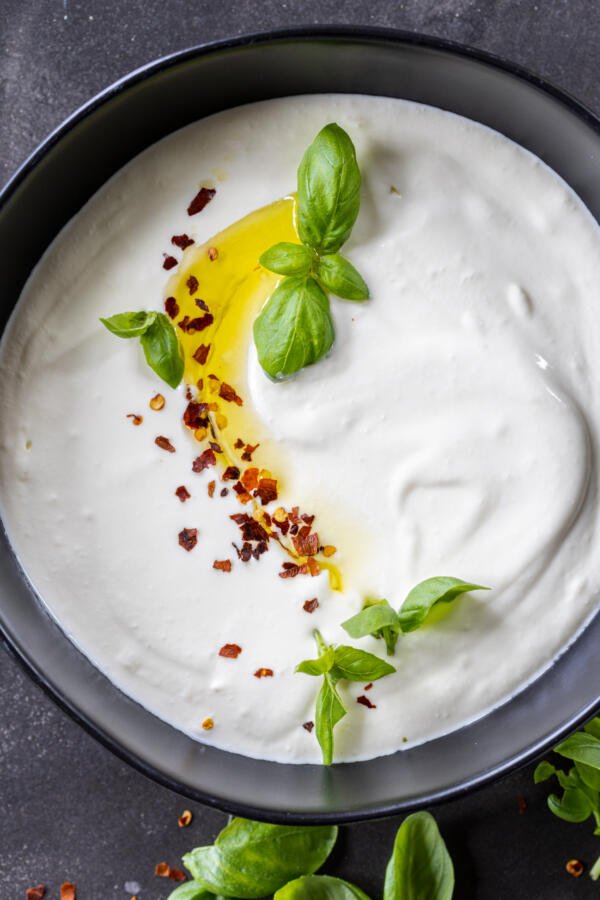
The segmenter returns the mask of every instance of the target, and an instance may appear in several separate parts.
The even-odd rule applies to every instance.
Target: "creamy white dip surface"
[[[494,589],[459,598],[438,621],[400,639],[393,662],[398,671],[369,690],[374,709],[355,703],[364,685],[339,684],[350,714],[335,729],[336,760],[362,759],[392,752],[449,731],[499,705],[550,664],[594,612],[600,585],[600,553],[596,499],[600,396],[600,230],[572,191],[540,161],[496,133],[455,115],[397,100],[334,95],[281,99],[227,111],[188,127],[147,150],[108,182],[58,237],[31,276],[1,344],[0,481],[2,515],[22,565],[51,612],[71,638],[116,685],[157,715],[200,740],[244,754],[289,762],[320,762],[320,746],[302,724],[313,719],[318,680],[293,672],[298,661],[315,655],[312,631],[317,626],[328,642],[349,643],[384,656],[384,644],[371,638],[352,642],[339,626],[370,597],[385,597],[397,609],[413,584],[432,575],[453,575]],[[347,130],[355,143],[363,179],[361,212],[345,252],[366,279],[373,299],[363,305],[331,299],[337,337],[330,357],[280,385],[267,380],[251,350],[246,383],[236,386],[261,427],[280,448],[286,488],[278,503],[314,512],[321,539],[336,546],[345,591],[331,591],[327,575],[280,579],[282,554],[275,545],[256,562],[241,564],[230,545],[239,535],[228,515],[241,510],[233,496],[209,499],[206,484],[219,474],[190,471],[199,446],[181,421],[186,387],[173,393],[146,366],[137,342],[117,340],[100,325],[99,317],[130,309],[161,309],[167,274],[161,266],[172,235],[187,231],[199,244],[244,215],[294,190],[298,160],[317,132],[332,120]],[[190,218],[185,209],[200,184],[212,179],[218,193],[201,214]],[[198,545],[189,553],[178,545],[182,527],[198,528]],[[238,659],[221,658],[218,649],[227,642],[243,647]],[[166,396],[166,408],[154,413],[147,402],[158,390]],[[153,443],[157,434],[169,437],[178,452],[166,453]],[[232,572],[215,571],[212,560],[232,558]],[[173,493],[183,483],[193,496],[182,504]],[[302,602],[315,596],[320,607],[308,615]],[[145,421],[136,428],[126,414],[139,412]],[[272,668],[274,677],[255,678],[259,667]],[[200,725],[209,716],[215,724],[209,732]]]

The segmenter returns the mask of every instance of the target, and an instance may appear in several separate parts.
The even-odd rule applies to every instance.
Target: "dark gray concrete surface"
[[[503,55],[555,81],[600,113],[599,57],[600,5],[594,0],[411,0],[310,0],[306,2],[207,0],[88,0],[0,0],[0,182],[4,181],[48,131],[93,94],[132,69],[159,56],[201,42],[278,26],[318,23],[348,23],[391,26],[450,38]],[[164,900],[172,885],[152,875],[155,863],[164,859],[177,866],[180,854],[195,845],[210,842],[226,821],[225,815],[190,803],[145,779],[92,740],[32,684],[6,652],[0,648],[0,900],[24,899],[26,886],[45,881],[49,900],[59,897],[59,884],[66,879],[77,882],[79,900],[128,900],[138,883],[140,900]],[[600,884],[595,885],[585,876],[576,881],[564,872],[564,861],[577,856],[589,864],[600,852],[600,838],[593,838],[590,825],[571,825],[555,820],[545,808],[545,789],[532,786],[531,767],[469,797],[438,808],[435,812],[458,869],[456,900],[561,900],[600,897]],[[345,827],[326,870],[355,881],[374,897],[380,896],[385,865],[399,819]],[[181,831],[176,818],[186,806],[194,810],[194,824]],[[519,813],[519,796],[527,801],[525,813]]]

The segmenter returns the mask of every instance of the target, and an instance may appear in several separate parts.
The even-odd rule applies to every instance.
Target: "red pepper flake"
[[[303,723],[302,727],[308,732],[311,733],[314,728],[314,722],[312,721],[308,721],[304,723]]]
[[[234,388],[230,385],[222,381],[219,391],[219,396],[223,399],[228,402],[233,402],[237,404],[235,405],[241,406],[243,405],[243,401],[241,397],[237,394]]]
[[[201,365],[203,365],[206,363],[208,355],[210,348],[211,344],[205,345],[201,344],[196,350],[193,355],[193,359]]]
[[[167,862],[160,862],[155,867],[154,874],[158,877],[165,877],[177,882],[182,882],[187,880],[187,876],[182,870],[172,867]]]
[[[213,568],[220,571],[227,572],[231,572],[232,564],[230,559],[226,559],[224,560],[215,560],[213,563]]]
[[[302,514],[301,518],[304,523],[310,526],[313,522],[315,518],[315,516],[314,515]]]
[[[164,258],[163,265],[163,269],[169,270],[177,266],[178,262],[174,256],[166,254],[163,254]]]
[[[209,441],[209,445],[212,450],[216,453],[220,453],[219,454],[223,452],[221,446],[217,442],[213,441]]]
[[[211,499],[214,495],[216,484],[215,480],[211,480],[208,484],[207,489],[208,495]]]
[[[218,655],[222,657],[235,659],[239,656],[243,649],[238,645],[234,643],[227,643],[221,647]]]
[[[375,709],[376,707],[368,697],[362,695],[357,698],[357,703],[362,705],[369,709]]]
[[[171,319],[174,319],[179,313],[179,306],[175,297],[170,296],[165,299],[164,303],[164,307],[166,312]]]
[[[196,546],[198,539],[197,537],[198,533],[197,529],[193,528],[185,528],[179,533],[178,538],[180,546],[189,552]]]
[[[187,314],[184,318],[177,323],[179,328],[186,333],[188,324],[189,324],[190,318]]]
[[[192,216],[202,211],[205,207],[213,198],[216,193],[216,190],[210,188],[202,187],[190,203],[187,209],[188,215]]]
[[[299,525],[301,521],[299,514],[299,507],[295,505],[288,514],[289,519],[292,524]]]
[[[157,436],[155,439],[155,444],[160,448],[170,453],[176,452],[175,448],[172,444],[169,439],[164,436]]]
[[[255,496],[259,497],[263,506],[277,499],[277,480],[270,478],[261,478],[259,481],[258,486],[254,492]]]
[[[68,882],[64,882],[60,888],[60,900],[76,900],[76,884]]]
[[[307,565],[308,571],[313,578],[320,573],[320,567],[317,561],[312,557],[307,558]]]
[[[138,414],[127,414],[126,417],[132,419],[132,423],[134,426],[138,426],[142,424],[143,420],[142,416]]]
[[[204,330],[212,324],[214,320],[212,313],[205,313],[203,316],[194,318],[186,324],[185,331],[188,333],[199,332]]]
[[[269,677],[273,677],[274,673],[272,669],[268,668],[261,667],[254,672],[254,677],[258,678]]]
[[[43,884],[38,884],[37,886],[26,889],[26,900],[42,900],[45,895],[46,891],[46,886]]]
[[[318,552],[319,546],[319,539],[317,533],[303,534],[304,529],[301,529],[300,534],[293,538],[293,545],[300,556],[313,556]],[[310,526],[304,526],[308,528]]]
[[[246,490],[249,491],[256,489],[259,483],[259,469],[255,467],[251,467],[246,469],[241,478],[241,482]]]
[[[319,603],[317,598],[313,598],[304,602],[303,607],[304,611],[308,613],[312,613],[319,607]]]
[[[220,496],[223,497],[227,496],[229,492],[227,488],[222,488],[220,492]]]
[[[372,689],[373,685],[373,683],[371,682],[366,685],[365,685],[363,689],[364,691],[368,691]]]
[[[182,250],[184,250],[188,247],[194,244],[194,240],[185,233],[179,235],[173,235],[171,239],[172,244],[178,247]]]
[[[233,485],[233,489],[238,496],[238,500],[243,504],[248,503],[251,499],[250,495],[243,486],[239,480]]]
[[[252,445],[250,444],[246,444],[243,452],[241,456],[242,460],[248,462],[252,461],[252,456],[255,451],[261,444]]]
[[[228,480],[236,481],[240,478],[240,471],[238,467],[234,466],[228,466],[225,470],[222,476],[222,481],[230,481]]]
[[[193,274],[188,277],[186,284],[190,295],[191,296],[198,290],[199,284],[198,280]]]
[[[206,312],[210,311],[208,306],[204,300],[199,298],[196,298],[195,303],[200,309]]]
[[[183,421],[186,426],[193,430],[206,426],[208,421],[205,415],[208,407],[206,403],[199,403],[193,400],[188,403],[183,415]]]
[[[183,503],[192,496],[184,485],[181,485],[176,489],[175,494],[179,499]]]
[[[518,796],[517,800],[518,804],[518,809],[519,815],[524,815],[526,811],[527,807],[527,802],[523,796]]]
[[[216,457],[214,452],[212,449],[208,448],[193,461],[192,470],[196,473],[201,472],[211,466],[216,465]]]
[[[571,859],[566,863],[565,868],[567,872],[575,878],[579,878],[583,874],[584,868],[583,863],[579,860],[575,859]]]
[[[300,567],[293,563],[283,563],[283,571],[279,572],[279,577],[284,578],[289,578],[297,576],[300,572]]]
[[[237,438],[235,442],[234,447],[236,449],[240,449],[244,447],[244,442],[241,438]]]

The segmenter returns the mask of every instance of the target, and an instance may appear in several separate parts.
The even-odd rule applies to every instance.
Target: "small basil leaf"
[[[298,233],[303,243],[324,254],[335,253],[348,239],[359,211],[361,177],[356,158],[354,146],[348,134],[338,124],[332,123],[324,127],[306,151],[298,169]]]
[[[323,765],[331,765],[333,761],[333,753],[334,747],[333,730],[336,724],[345,716],[347,712],[338,694],[334,683],[330,675],[326,674],[319,692],[316,703],[315,728],[316,736],[322,751]]]
[[[398,830],[392,855],[387,866],[384,888],[384,900],[451,900],[454,887],[454,874],[453,865],[434,818],[427,812],[418,812],[407,817]]]
[[[374,681],[396,671],[395,667],[373,654],[345,645],[334,648],[335,662],[332,673],[341,679],[352,681]]]
[[[583,822],[590,816],[592,809],[589,799],[581,790],[574,788],[568,788],[564,793],[562,799],[554,794],[550,794],[547,800],[548,807],[554,815],[566,821],[573,822]]]
[[[337,838],[337,826],[278,826],[236,818],[220,833],[213,846],[197,848],[183,857],[184,864],[190,871],[196,881],[215,894],[249,900],[270,895],[290,881],[303,874],[311,874],[323,864],[331,852]]]
[[[399,612],[399,619],[403,632],[410,632],[420,627],[433,607],[440,602],[450,602],[463,593],[478,590],[489,590],[489,588],[475,584],[467,583],[459,579],[447,576],[441,576],[424,580],[418,584],[410,591]]]
[[[577,732],[570,736],[564,741],[554,748],[555,752],[564,757],[573,761],[583,763],[596,769],[600,770],[600,739],[589,733],[585,732]]]
[[[199,882],[193,881],[189,881],[180,885],[168,896],[167,900],[214,900],[215,895],[204,888]]]
[[[324,288],[340,298],[355,301],[363,301],[369,299],[369,290],[362,277],[353,265],[340,254],[320,256],[316,269],[316,275]]]
[[[141,337],[155,321],[158,314],[155,312],[137,311],[139,312],[125,312],[120,314],[116,314],[108,318],[100,318],[101,322],[110,332],[119,337],[124,338]]]
[[[334,663],[334,648],[330,646],[325,648],[323,654],[316,659],[305,660],[297,665],[295,671],[310,675],[318,676],[330,671]]]
[[[173,388],[178,386],[183,375],[184,367],[184,360],[176,333],[168,317],[164,313],[159,313],[140,339],[147,363],[157,375]]]
[[[309,273],[315,260],[314,251],[302,244],[296,244],[288,242],[281,242],[271,247],[260,256],[259,261],[262,266],[273,272],[283,275],[305,275]]]
[[[543,761],[538,764],[533,774],[534,783],[538,784],[546,781],[556,774],[556,767],[547,761]]]
[[[575,765],[582,782],[585,786],[593,791],[600,792],[600,770],[580,762],[576,762]]]
[[[597,881],[600,877],[600,856],[598,858],[590,869],[589,875],[592,880]],[[599,828],[595,830],[594,834],[598,835],[600,832]]]
[[[568,773],[560,769],[557,769],[555,774],[560,785],[564,790],[575,788],[579,788],[580,786],[577,779],[572,776],[576,769],[572,768]]]
[[[334,341],[334,330],[329,307],[329,301],[322,289],[312,277],[292,276],[284,279],[274,292],[254,323],[254,337],[260,365],[273,379],[282,379],[319,360],[328,353]]]
[[[342,626],[349,636],[356,639],[370,635],[374,635],[374,633],[387,626],[398,626],[398,616],[386,600],[381,600],[363,608],[360,612],[342,623]]]
[[[289,883],[275,893],[274,900],[369,900],[368,896],[358,887],[342,879],[325,875],[309,875],[297,879]]]
[[[584,731],[589,734],[594,736],[600,739],[600,717],[596,717],[589,722],[584,726]]]

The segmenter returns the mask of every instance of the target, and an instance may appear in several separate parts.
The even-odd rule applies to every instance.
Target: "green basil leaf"
[[[325,875],[309,875],[297,879],[289,883],[275,893],[274,900],[369,900],[368,896],[358,887],[342,879]]]
[[[298,169],[298,233],[303,243],[322,253],[335,253],[348,239],[359,211],[361,177],[356,158],[354,146],[348,134],[338,124],[332,123],[324,127],[306,151]]]
[[[335,662],[332,673],[341,679],[360,682],[377,680],[396,671],[395,667],[373,654],[346,645],[342,645],[335,648],[334,654]]]
[[[475,584],[467,583],[459,579],[447,576],[440,576],[427,579],[419,583],[410,591],[399,612],[399,618],[402,630],[408,632],[418,629],[422,625],[432,608],[439,602],[450,602],[463,593],[478,590],[489,590],[489,588]]]
[[[282,379],[319,360],[328,353],[334,341],[334,330],[329,307],[329,301],[322,289],[312,277],[291,276],[283,280],[273,293],[254,323],[254,338],[261,366],[273,379]]]
[[[204,888],[199,882],[193,881],[188,881],[180,885],[172,891],[167,900],[214,900],[215,895]]]
[[[572,776],[575,771],[574,766],[568,773],[560,769],[557,769],[555,774],[560,785],[564,790],[575,788],[579,789],[580,785],[577,779]]]
[[[323,654],[316,659],[305,660],[297,665],[295,671],[310,675],[317,676],[322,675],[330,671],[334,663],[334,648],[330,646],[325,648]]]
[[[337,839],[337,826],[278,826],[236,818],[218,836],[213,846],[197,848],[184,856],[182,860],[196,881],[213,893],[248,900],[269,895],[300,875],[313,873],[326,861]]]
[[[168,317],[164,313],[159,313],[153,322],[142,335],[140,339],[147,363],[157,375],[173,388],[178,386],[183,375],[184,367],[184,359],[175,330]]]
[[[588,788],[595,792],[600,792],[600,770],[580,762],[576,762],[575,765],[582,782]]]
[[[381,629],[388,626],[398,626],[398,615],[389,604],[386,600],[381,600],[364,607],[360,612],[342,623],[342,626],[349,636],[355,639],[358,639],[369,635],[373,635]]]
[[[393,852],[387,867],[384,888],[384,900],[451,900],[454,887],[454,874],[453,865],[434,818],[427,812],[418,812],[407,817],[397,832]]]
[[[316,275],[324,288],[340,298],[355,301],[363,301],[369,299],[369,290],[363,278],[352,264],[340,254],[320,256],[316,269]]]
[[[139,311],[137,312],[125,312],[120,314],[116,314],[108,318],[100,318],[100,320],[109,331],[115,335],[122,338],[130,338],[142,336],[155,321],[157,317],[158,313],[154,312]]]
[[[555,752],[564,757],[600,770],[600,739],[589,733],[585,732],[577,732],[569,737],[554,748]]]
[[[280,242],[267,250],[260,256],[259,261],[262,266],[273,272],[283,275],[305,275],[309,273],[315,260],[315,253],[309,248],[302,244],[296,244],[289,242]]]
[[[597,881],[600,877],[600,856],[598,858],[590,869],[589,875],[592,880]],[[598,830],[596,830],[594,834],[598,834]]]
[[[547,761],[543,761],[538,764],[533,774],[534,783],[538,784],[546,781],[556,774],[556,767]]]
[[[584,726],[584,731],[589,734],[594,736],[600,739],[600,717],[596,717],[593,719]]]
[[[322,751],[323,764],[331,765],[333,761],[334,742],[333,735],[333,730],[336,724],[345,716],[347,712],[338,694],[330,674],[326,674],[319,692],[316,703],[315,728],[316,736]]]
[[[586,794],[582,791],[576,788],[568,788],[564,793],[562,799],[554,794],[550,794],[547,800],[548,807],[554,815],[568,822],[583,822],[591,815],[592,809],[590,801]]]

